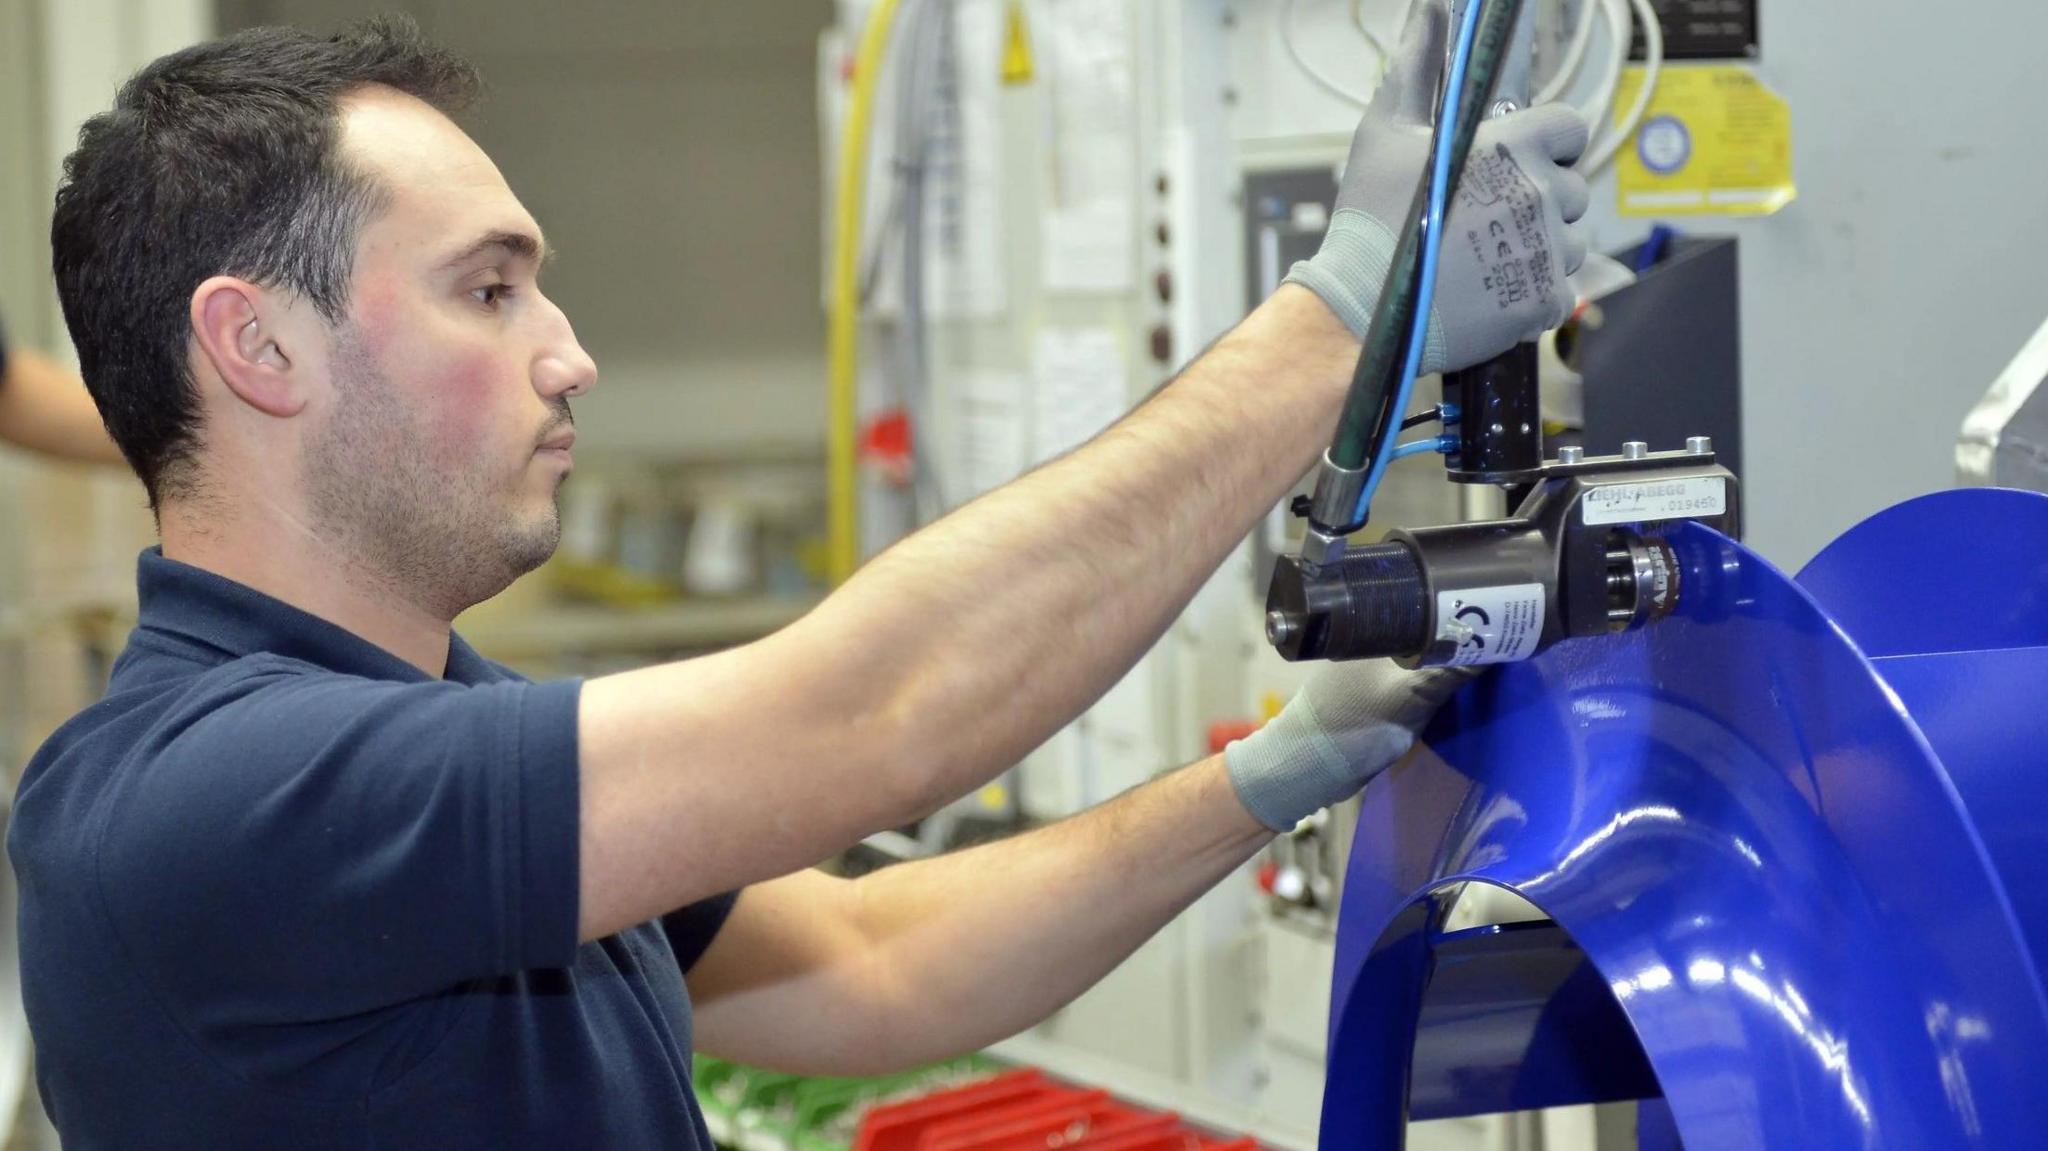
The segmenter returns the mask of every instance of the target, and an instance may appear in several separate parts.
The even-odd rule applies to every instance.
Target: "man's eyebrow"
[[[542,267],[552,260],[554,253],[543,238],[535,234],[517,230],[496,230],[486,234],[440,264],[444,271],[467,263],[494,250]]]

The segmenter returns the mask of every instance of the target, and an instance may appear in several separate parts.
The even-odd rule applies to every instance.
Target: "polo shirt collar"
[[[138,560],[139,628],[211,649],[231,659],[263,652],[302,661],[344,674],[389,681],[430,682],[435,678],[394,654],[341,627],[223,576],[164,557],[157,546],[144,550]],[[458,635],[451,633],[445,680],[467,684],[495,682],[506,678]]]

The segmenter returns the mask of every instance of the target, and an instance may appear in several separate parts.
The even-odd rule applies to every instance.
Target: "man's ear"
[[[202,283],[191,298],[191,326],[200,351],[229,390],[243,402],[267,415],[285,419],[296,415],[307,405],[306,381],[293,371],[292,351],[296,329],[289,329],[279,295],[232,276],[215,276]]]

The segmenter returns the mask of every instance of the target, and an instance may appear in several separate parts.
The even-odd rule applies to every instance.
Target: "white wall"
[[[1743,238],[1747,464],[1754,539],[1776,560],[1799,563],[1858,519],[1896,501],[1953,483],[1953,445],[1964,415],[2048,312],[2048,289],[2037,269],[2048,244],[2048,199],[2038,192],[2048,167],[2040,147],[2043,130],[2022,81],[2039,69],[2039,44],[2048,41],[2048,6],[2013,0],[1948,7],[1898,0],[1869,0],[1853,7],[1780,1],[1762,5],[1764,74],[1793,104],[1800,201],[1784,214],[1737,230]]]

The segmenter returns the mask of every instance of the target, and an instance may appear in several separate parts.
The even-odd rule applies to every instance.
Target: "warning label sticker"
[[[1583,524],[1597,526],[1674,519],[1711,517],[1725,514],[1727,509],[1726,482],[1722,477],[1707,476],[1673,480],[1608,485],[1588,489],[1582,501]]]
[[[1456,643],[1457,653],[1449,662],[1449,666],[1474,666],[1518,662],[1534,654],[1542,635],[1546,611],[1544,590],[1541,583],[1441,592],[1437,604],[1438,641]]]
[[[1621,215],[1666,218],[1683,215],[1750,216],[1775,214],[1796,200],[1790,105],[1744,65],[1696,65],[1663,68],[1630,146],[1622,149],[1615,164]],[[1617,129],[1632,110],[1648,71],[1639,65],[1624,74],[1616,100]]]

